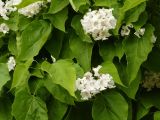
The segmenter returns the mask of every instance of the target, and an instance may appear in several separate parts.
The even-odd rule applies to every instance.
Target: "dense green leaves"
[[[153,46],[152,42],[151,42],[154,30],[154,29],[151,25],[147,25],[145,28],[146,30],[144,36],[139,39],[139,38],[135,36],[131,36],[125,40],[124,41],[124,48],[126,55],[128,63],[127,65],[128,65],[127,69],[128,79],[131,83],[134,80],[142,63],[147,59],[148,55],[151,51]],[[145,48],[144,46],[145,44]]]
[[[34,21],[28,25],[28,27],[23,31],[21,36],[20,39],[20,48],[18,56],[18,60],[21,61],[25,61],[32,58],[37,55],[44,44],[46,42],[51,31],[51,25],[48,23],[42,20],[36,20]],[[34,48],[34,52],[33,50]]]
[[[7,64],[3,63],[0,63],[0,92],[2,88],[10,79],[9,73],[8,69]]]
[[[122,95],[115,91],[108,91],[110,92],[105,92],[105,93],[99,96],[98,96],[93,105],[92,113],[93,117],[94,120],[127,120],[128,116],[128,105],[125,99],[124,99]]]
[[[14,102],[12,108],[12,112],[13,116],[17,119],[15,120],[48,120],[47,109],[44,101],[43,101],[39,98],[32,95],[31,95],[27,89],[23,88],[23,89],[18,90],[16,93]],[[20,113],[22,114],[19,114]]]
[[[52,82],[59,85],[64,88],[69,92],[71,96],[75,96],[74,91],[75,93],[75,86],[76,74],[75,67],[74,69],[72,61],[68,60],[61,60],[57,61],[57,62],[53,64],[49,64],[48,62],[44,62],[42,65],[42,70],[46,71],[49,75],[50,79],[51,77]]]

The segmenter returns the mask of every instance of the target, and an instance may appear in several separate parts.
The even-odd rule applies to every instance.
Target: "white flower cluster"
[[[128,36],[130,33],[130,28],[133,28],[133,25],[131,23],[130,25],[122,26],[121,32],[121,36]]]
[[[141,28],[137,30],[134,34],[139,38],[140,38],[144,35],[145,31],[145,28]]]
[[[0,24],[0,32],[2,32],[4,34],[8,33],[9,29],[9,28],[5,23],[1,23],[3,24]]]
[[[28,17],[28,18],[32,17],[37,14],[39,13],[43,6],[44,7],[46,5],[44,1],[38,1],[36,2],[31,4],[25,7],[18,10],[19,13],[23,15]]]
[[[87,34],[91,34],[91,35],[94,39],[95,40],[105,40],[112,35],[109,32],[109,30],[114,29],[116,27],[116,23],[117,21],[115,17],[114,17],[112,13],[113,9],[109,9],[101,8],[103,9],[95,10],[91,11],[91,8],[84,16],[82,20],[81,18],[81,23],[84,30]]]
[[[157,73],[149,71],[145,71],[144,76],[144,80],[142,84],[143,87],[147,89],[147,91],[153,90],[151,89],[155,87],[160,88],[160,73]]]
[[[9,71],[14,70],[15,66],[16,66],[16,62],[13,56],[9,57],[9,59],[7,63],[8,67],[8,69]]]
[[[108,89],[108,88],[112,89],[110,88],[115,88],[115,86],[112,76],[109,74],[100,74],[99,71],[100,70],[102,66],[98,66],[97,68],[93,68],[93,73],[95,74],[93,74],[90,72],[85,73],[83,78],[78,78],[76,81],[76,90],[79,90],[80,92],[81,97],[83,97],[80,99],[84,100],[87,100],[91,98],[93,96],[99,93],[104,90]]]
[[[152,37],[151,42],[154,43],[156,42],[157,38],[153,33]]]
[[[8,20],[9,19],[8,15],[12,12],[16,11],[18,9],[14,6],[17,5],[22,1],[20,0],[7,0],[4,2],[1,0],[0,1],[0,15],[4,20]]]

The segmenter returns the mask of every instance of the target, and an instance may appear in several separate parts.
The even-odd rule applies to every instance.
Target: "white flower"
[[[43,1],[39,1],[34,3],[33,3],[25,7],[18,10],[19,13],[23,15],[28,17],[28,18],[32,17],[40,12],[41,8],[46,5],[44,3]]]
[[[134,34],[139,38],[141,38],[141,36],[143,36],[145,32],[145,28],[141,28],[137,30]]]
[[[1,0],[0,1],[0,15],[4,20],[8,20],[9,19],[8,16],[10,13],[15,11],[18,9],[14,6],[17,5],[22,1],[20,0],[7,0],[4,2]]]
[[[51,55],[51,58],[54,64],[56,62],[56,58],[55,57]]]
[[[121,36],[128,36],[130,33],[130,28],[133,28],[133,25],[131,23],[130,25],[122,26],[121,32]]]
[[[94,76],[99,77],[100,76],[99,71],[102,67],[103,66],[98,65],[98,67],[94,68],[93,67]]]
[[[93,74],[90,72],[85,73],[83,77],[84,78],[78,78],[76,81],[76,90],[79,90],[80,92],[80,94],[82,98],[82,100],[87,100],[91,98],[93,96],[99,93],[104,90],[108,89],[115,88],[115,86],[112,76],[108,74],[102,74],[98,73],[100,69],[102,66],[100,66],[100,65],[96,68],[91,69],[94,71],[94,74]]]
[[[14,70],[15,66],[16,66],[16,62],[13,56],[9,57],[9,59],[7,63],[8,67],[8,69],[9,71]]]
[[[9,29],[9,28],[5,23],[1,23],[3,24],[0,24],[0,32],[3,32],[4,34],[8,33]]]
[[[84,30],[87,34],[91,34],[95,41],[96,40],[105,40],[112,35],[109,32],[109,30],[114,29],[116,27],[116,23],[117,21],[113,15],[112,13],[113,9],[109,9],[101,8],[103,9],[95,10],[91,11],[91,8],[84,16],[82,20],[81,18],[81,23]]]

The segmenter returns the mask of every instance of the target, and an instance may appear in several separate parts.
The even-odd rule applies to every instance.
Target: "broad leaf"
[[[88,42],[92,42],[92,41],[89,35],[87,35],[84,31],[80,22],[80,20],[83,18],[79,15],[75,16],[74,17],[72,20],[72,21],[71,25],[73,29],[74,27],[74,31],[75,30],[77,35],[81,38],[82,41]]]
[[[105,61],[107,62],[102,63],[102,69],[101,67],[100,72],[105,74],[106,73],[110,74],[113,78],[114,82],[118,84],[123,86],[123,84],[121,80],[120,79],[117,69],[113,63],[109,61]]]
[[[153,32],[154,32],[154,28],[150,25],[147,25],[145,28],[145,33],[143,37],[139,38],[136,36],[130,36],[128,39],[124,40],[124,49],[126,54],[127,60],[127,65],[128,65],[127,67],[128,81],[131,82],[134,80],[137,75],[138,72],[142,63],[147,59],[148,55],[151,51],[153,46],[152,41],[151,43]]]
[[[93,120],[127,120],[128,116],[128,104],[121,94],[115,91],[109,91],[97,97],[95,101],[94,102],[93,106],[92,111]]]
[[[52,99],[48,105],[48,110],[49,120],[62,120],[63,118],[63,117],[67,111],[68,107],[68,105],[60,102],[61,101],[55,100],[57,99]]]
[[[44,14],[44,18],[47,19],[49,19],[55,28],[56,28],[64,32],[65,32],[65,23],[68,17],[68,8],[66,8],[54,14]]]
[[[91,60],[93,45],[92,43],[83,42],[79,37],[74,34],[73,34],[70,39],[70,48],[73,54],[77,60],[80,65],[81,65],[85,72],[90,70],[91,66]]]
[[[69,0],[70,3],[72,7],[75,11],[78,11],[81,6],[84,5],[90,4],[89,0],[83,0],[79,1],[75,0]]]
[[[72,105],[74,105],[74,100],[72,96],[70,96],[69,92],[65,89],[59,85],[52,82],[52,79],[51,79],[47,77],[46,79],[45,77],[44,85],[47,89],[52,95],[55,99],[59,100],[60,102]]]
[[[50,76],[53,83],[56,84],[57,84],[64,88],[69,92],[71,96],[75,96],[75,87],[76,73],[75,69],[73,65],[72,61],[68,60],[58,60],[60,61],[55,62],[57,63],[51,64],[47,62],[43,62],[41,67],[43,71],[46,71],[49,75]]]
[[[36,20],[34,21],[28,25],[28,26],[22,33],[20,40],[20,50],[18,51],[19,53],[18,60],[21,61],[27,61],[27,60],[32,58],[38,54],[40,50],[47,40],[49,35],[50,35],[51,29],[51,25],[49,23],[42,20]]]
[[[54,14],[60,11],[66,7],[69,3],[69,0],[51,0],[51,5],[50,6],[49,13]]]
[[[26,86],[28,82],[28,80],[30,76],[29,71],[28,71],[30,64],[31,66],[32,60],[33,59],[29,60],[25,63],[17,63],[16,67],[14,71],[12,85],[11,84],[11,89],[14,88],[22,86]]]
[[[102,6],[109,7],[113,7],[113,6],[118,4],[118,1],[116,0],[94,0],[94,6]]]
[[[30,94],[27,89],[23,88],[23,89],[18,90],[16,93],[13,105],[12,106],[12,112],[13,116],[17,119],[15,120],[48,120],[47,109],[45,103],[41,99]]]
[[[0,63],[0,92],[2,88],[10,79],[9,71],[6,63]]]

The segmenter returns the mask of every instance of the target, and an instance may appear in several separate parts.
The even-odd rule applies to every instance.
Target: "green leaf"
[[[28,84],[28,80],[30,76],[30,74],[28,70],[30,65],[31,65],[31,64],[33,60],[31,60],[33,59],[29,60],[25,63],[17,63],[16,67],[14,71],[12,85],[11,84],[11,89],[23,86],[26,86]]]
[[[49,19],[55,28],[56,28],[64,32],[65,32],[65,23],[68,17],[68,8],[66,8],[54,14],[44,14],[44,18],[47,19]]]
[[[6,97],[2,97],[2,99],[0,96],[0,120],[12,120],[11,110],[11,106],[12,104],[10,99]]]
[[[64,32],[60,31],[56,29],[53,29],[53,32],[54,34],[51,39],[46,42],[45,47],[49,53],[55,57],[57,59],[58,59],[62,48],[62,45],[64,37]]]
[[[70,39],[70,48],[73,54],[77,60],[80,65],[81,65],[85,72],[90,70],[91,66],[91,58],[92,54],[93,44],[85,42],[82,41],[79,37],[74,34],[73,34]]]
[[[20,50],[17,52],[19,52],[18,59],[20,61],[28,61],[26,60],[31,59],[38,54],[40,50],[47,40],[49,35],[50,35],[51,31],[51,25],[48,23],[42,20],[36,20],[32,22],[27,26],[27,27],[22,33],[20,40]]]
[[[52,0],[51,3],[50,8],[48,13],[54,14],[60,11],[66,7],[69,3],[69,0]]]
[[[120,79],[117,69],[113,63],[109,61],[105,61],[107,62],[102,63],[102,69],[101,67],[100,72],[105,74],[106,73],[110,74],[113,78],[114,82],[120,85],[124,86],[121,80]]]
[[[111,7],[119,3],[118,2],[117,0],[94,0],[94,6],[100,6]]]
[[[55,100],[57,99],[52,99],[49,104],[48,107],[49,120],[62,120],[63,118],[63,117],[67,111],[68,107],[68,105],[60,102],[61,101]]]
[[[141,120],[141,118],[143,118],[146,114],[147,116],[147,113],[151,110],[146,108],[141,104],[140,102],[137,106],[136,112],[137,110],[136,119],[137,120]]]
[[[72,61],[68,60],[61,60],[57,61],[57,62],[53,64],[49,64],[48,62],[43,62],[41,67],[43,71],[46,71],[49,75],[51,78],[52,82],[59,85],[67,90],[70,94],[70,95],[74,97],[75,95],[75,87],[76,73],[75,69],[73,65]]]
[[[124,48],[127,59],[127,68],[128,80],[130,84],[136,77],[142,63],[147,59],[148,55],[151,51],[153,46],[152,41],[151,43],[153,32],[154,32],[154,28],[150,25],[149,24],[145,27],[145,31],[146,30],[144,35],[142,36],[144,37],[139,38],[136,36],[130,36],[128,39],[124,40]]]
[[[121,87],[120,85],[120,87],[127,95],[129,97],[133,99],[135,99],[136,94],[139,88],[139,85],[141,81],[141,72],[140,72],[137,74],[137,78],[136,76],[135,80],[132,81],[130,85],[126,87]]]
[[[112,61],[115,56],[116,58],[116,56],[120,59],[121,59],[124,53],[124,51],[122,47],[122,43],[123,42],[119,41],[115,43],[113,43],[109,41],[104,42],[104,41],[100,43],[99,46],[99,50],[100,54],[104,61]]]
[[[45,104],[44,101],[43,101],[39,98],[32,95],[28,92],[26,88],[25,88],[18,90],[16,93],[13,105],[12,106],[12,113],[16,120],[48,120],[47,109]]]
[[[6,63],[0,63],[0,90],[1,92],[2,88],[10,79],[9,71]]]
[[[115,33],[117,36],[120,27],[121,27],[122,24],[125,17],[126,12],[131,9],[137,6],[146,1],[147,0],[135,0],[133,1],[129,0],[125,0],[123,7],[120,8],[116,11],[119,13],[116,13],[117,17],[117,23],[116,27],[114,31],[114,35]]]
[[[78,15],[74,16],[74,18],[72,19],[72,23],[71,24],[72,28],[76,31],[76,33],[81,39],[83,41],[91,43],[92,41],[89,35],[87,35],[84,31],[80,22],[80,20],[83,18],[79,15]]]
[[[69,0],[70,3],[72,7],[75,11],[78,11],[81,6],[83,5],[90,4],[89,0],[79,0],[81,1],[73,0]]]
[[[74,105],[74,100],[72,96],[70,96],[69,92],[65,89],[59,85],[54,83],[53,83],[52,79],[51,79],[49,77],[45,78],[45,80],[44,85],[47,89],[52,95],[55,99],[59,100],[60,102],[72,105]]]
[[[121,94],[115,91],[109,91],[97,97],[95,101],[94,102],[93,106],[92,111],[93,120],[127,120],[128,116],[128,104]]]
[[[160,111],[158,111],[154,113],[154,120],[160,120]]]
[[[146,6],[146,5],[145,1],[144,3],[142,3],[136,7],[135,7],[132,9],[126,12],[125,19],[124,20],[126,23],[127,24],[134,22],[136,22],[138,19],[141,13],[145,10]]]

